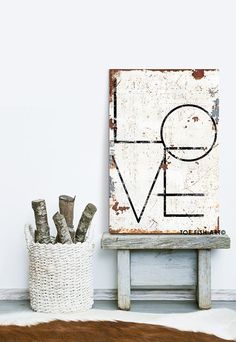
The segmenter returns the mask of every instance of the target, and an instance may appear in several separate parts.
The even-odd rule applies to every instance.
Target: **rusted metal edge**
[[[115,68],[111,68],[113,69],[109,69],[110,74],[111,73],[115,73],[121,71],[146,71],[144,70],[151,71],[158,71],[163,72],[168,71],[172,71],[176,72],[181,71],[192,71],[196,70],[213,71],[219,71],[219,69],[217,68],[209,68],[211,69],[205,68],[201,68],[197,69],[193,68],[189,68],[181,69],[183,68],[177,69],[179,68],[170,69],[166,69],[146,68],[132,68],[134,69],[126,68],[117,69]]]
[[[183,235],[187,234],[192,235],[211,235],[210,231],[211,232],[215,232],[215,235],[220,235],[220,231],[216,229],[208,230],[200,230],[200,231],[196,229],[194,230],[187,230],[186,234],[184,229],[181,234],[181,230],[151,230],[131,228],[132,229],[115,229],[109,228],[109,233],[112,234],[147,234],[145,235],[154,234],[164,234],[162,235],[169,234],[178,234]],[[199,233],[196,232],[199,231]],[[201,231],[202,233],[202,234],[200,233]]]
[[[168,230],[164,231],[160,230],[154,230],[136,229],[120,229],[114,230],[116,229],[109,228],[109,233],[112,234],[147,234],[145,235],[154,234],[181,234],[179,230]]]

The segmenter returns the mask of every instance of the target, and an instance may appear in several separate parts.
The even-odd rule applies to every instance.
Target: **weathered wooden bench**
[[[230,248],[230,238],[226,235],[159,235],[149,234],[145,235],[117,234],[104,233],[102,239],[102,249],[113,249],[117,250],[118,275],[118,307],[123,310],[130,310],[130,301],[131,289],[136,288],[169,288],[192,288],[196,289],[196,296],[198,303],[199,309],[209,309],[211,306],[211,249],[225,249]]]

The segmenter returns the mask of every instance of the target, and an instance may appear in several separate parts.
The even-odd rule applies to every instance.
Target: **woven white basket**
[[[34,242],[34,230],[29,224],[25,228],[25,235],[29,256],[29,282],[30,302],[33,310],[43,312],[67,312],[84,311],[90,309],[93,304],[93,269],[93,255],[94,245],[89,237],[83,243],[69,244],[40,244]]]

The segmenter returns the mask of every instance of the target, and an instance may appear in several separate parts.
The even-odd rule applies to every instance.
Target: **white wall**
[[[107,183],[107,126],[108,68],[129,68],[143,67],[148,68],[204,68],[220,67],[221,71],[221,223],[232,239],[232,250],[214,251],[212,288],[217,289],[236,289],[236,274],[234,264],[236,259],[235,194],[236,187],[235,168],[236,162],[235,137],[236,114],[234,105],[235,97],[235,63],[236,57],[234,32],[236,31],[234,1],[145,0],[107,0],[91,1],[68,0],[14,1],[0,1],[0,162],[0,288],[27,288],[27,260],[23,232],[24,222],[33,222],[31,199],[46,198],[50,218],[57,208],[57,196],[63,193],[77,195],[77,220],[81,211],[89,200],[99,206],[95,221],[96,246],[95,288],[116,288],[115,253],[100,250],[100,239],[102,232],[108,228]]]

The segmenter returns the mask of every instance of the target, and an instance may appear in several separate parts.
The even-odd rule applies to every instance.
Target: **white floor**
[[[186,313],[199,311],[196,303],[191,301],[140,301],[132,301],[131,310],[132,312],[155,313]],[[31,310],[30,305],[28,300],[0,300],[0,314],[15,312],[19,312],[25,310]],[[106,310],[117,310],[117,301],[104,300],[102,301],[95,301],[93,308],[97,309]],[[236,301],[226,301],[228,302],[220,301],[212,301],[212,309],[220,308],[224,308],[231,309],[236,311]]]
[[[117,303],[114,301],[96,301],[92,310],[81,312],[65,314],[49,314],[34,312],[31,309],[28,301],[13,301],[0,301],[0,325],[8,324],[27,325],[36,324],[40,322],[48,322],[57,319],[68,321],[72,320],[75,321],[79,320],[83,321],[88,320],[106,320],[113,321],[117,320],[143,323],[158,324],[186,331],[191,331],[202,332],[215,335],[222,338],[230,340],[236,340],[236,302],[213,302],[213,308],[210,310],[199,310],[194,302],[176,302],[170,301],[166,302],[156,301],[132,301],[132,308],[130,312],[117,310]]]

